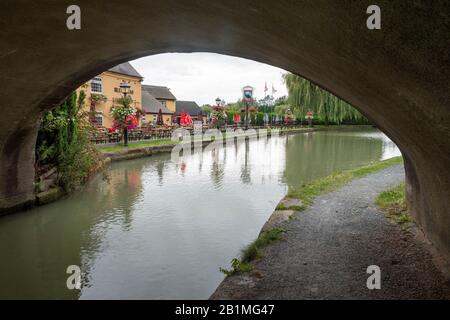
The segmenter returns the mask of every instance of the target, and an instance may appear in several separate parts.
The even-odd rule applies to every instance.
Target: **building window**
[[[96,115],[95,116],[95,124],[98,126],[103,126],[103,116],[99,114],[98,114]]]
[[[91,93],[102,93],[102,78],[98,77],[96,77],[91,80]]]
[[[159,101],[165,108],[167,105],[167,104],[165,100],[159,100]]]

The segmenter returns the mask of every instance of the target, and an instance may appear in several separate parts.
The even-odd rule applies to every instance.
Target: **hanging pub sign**
[[[250,86],[246,86],[242,89],[243,91],[243,100],[247,102],[249,102],[253,100],[253,98],[254,88]]]

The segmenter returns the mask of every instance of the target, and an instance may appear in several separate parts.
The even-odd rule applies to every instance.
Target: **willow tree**
[[[309,81],[299,76],[289,73],[283,75],[284,80],[289,94],[289,102],[296,113],[304,115],[308,111],[312,111],[317,116],[324,121],[326,126],[331,122],[339,124],[344,121],[369,122],[366,118],[352,106],[332,94]]]

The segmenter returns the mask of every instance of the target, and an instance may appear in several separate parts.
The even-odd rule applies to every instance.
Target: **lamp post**
[[[127,96],[130,92],[130,84],[124,81],[120,83],[120,91],[123,95],[123,100],[127,99]],[[125,124],[123,134],[124,132],[124,146],[128,146],[128,135],[127,116],[125,116],[124,123]]]
[[[223,115],[219,116],[220,113],[223,113],[222,106],[222,99],[220,99],[219,97],[215,99],[216,105],[214,108],[215,110],[215,118],[217,129],[220,129],[220,120]]]

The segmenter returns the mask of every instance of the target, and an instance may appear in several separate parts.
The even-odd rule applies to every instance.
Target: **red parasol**
[[[183,110],[181,114],[180,125],[186,125],[186,115]]]
[[[186,124],[191,125],[193,124],[193,121],[189,113],[188,115],[187,113],[186,118]]]
[[[234,119],[235,124],[236,123],[240,123],[241,121],[241,119],[239,113],[236,111]]]

